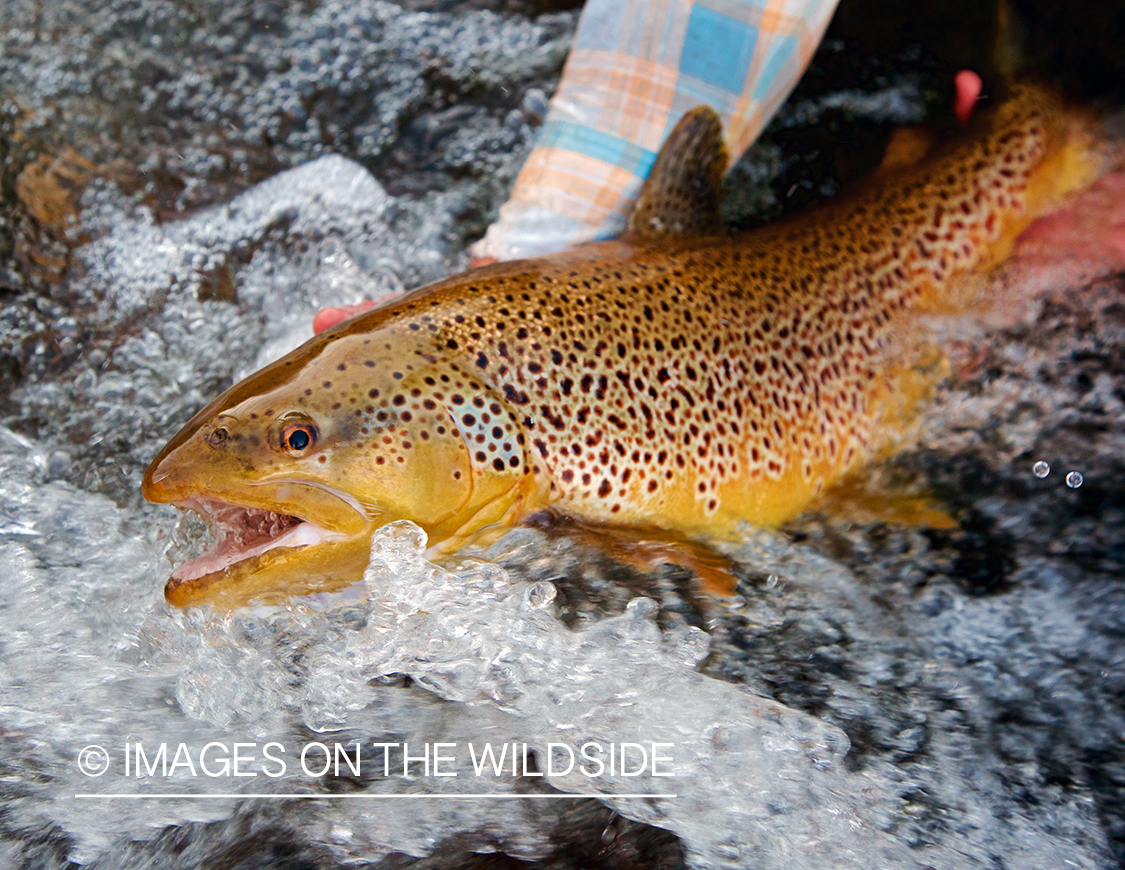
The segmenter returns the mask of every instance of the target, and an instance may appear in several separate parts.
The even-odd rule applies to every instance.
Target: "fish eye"
[[[229,437],[229,433],[226,427],[218,427],[207,435],[205,439],[210,446],[215,447],[223,446]]]
[[[290,423],[281,430],[280,443],[283,450],[293,455],[299,455],[305,452],[315,443],[317,435],[316,428],[307,422]]]

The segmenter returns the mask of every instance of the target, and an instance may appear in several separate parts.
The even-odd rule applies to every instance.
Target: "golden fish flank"
[[[157,457],[144,479],[145,498],[194,508],[210,518],[218,540],[216,550],[177,569],[165,592],[173,604],[278,597],[359,579],[374,529],[397,518],[414,520],[447,552],[490,524],[508,525],[548,504],[583,519],[721,536],[741,521],[773,525],[800,511],[816,495],[889,441],[899,425],[917,311],[965,306],[972,279],[1002,258],[1026,223],[1093,179],[1101,161],[1085,121],[1067,114],[1043,91],[1023,87],[970,137],[917,167],[884,173],[855,195],[772,227],[731,237],[713,234],[717,184],[725,163],[718,121],[708,109],[688,114],[661,151],[626,239],[457,275],[340,325],[230,389],[193,418]]]

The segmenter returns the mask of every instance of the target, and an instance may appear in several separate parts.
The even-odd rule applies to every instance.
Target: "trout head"
[[[372,334],[328,332],[238,384],[200,411],[159,454],[143,477],[144,498],[197,511],[209,524],[216,541],[214,549],[176,568],[165,589],[166,599],[176,607],[208,602],[223,607],[275,601],[315,591],[336,589],[362,579],[375,529],[395,520],[411,520],[424,528],[433,544],[451,549],[481,528],[510,515],[532,479],[518,420],[505,401],[466,369],[412,341],[398,339],[390,329]]]

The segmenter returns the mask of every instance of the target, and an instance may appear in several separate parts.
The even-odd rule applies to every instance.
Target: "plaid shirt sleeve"
[[[666,135],[684,113],[702,103],[714,107],[722,116],[732,161],[745,151],[797,83],[825,30],[838,0],[587,0],[564,72],[537,142],[496,222],[471,250],[473,256],[505,260],[550,252],[589,240],[612,238],[624,228],[631,207]]]

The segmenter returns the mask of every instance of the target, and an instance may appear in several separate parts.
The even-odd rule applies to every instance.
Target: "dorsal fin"
[[[721,197],[721,182],[726,169],[727,157],[721,120],[711,107],[698,106],[683,117],[666,140],[642,189],[629,224],[629,231],[638,236],[651,239],[676,235],[703,235],[720,233],[722,229],[719,208]]]

